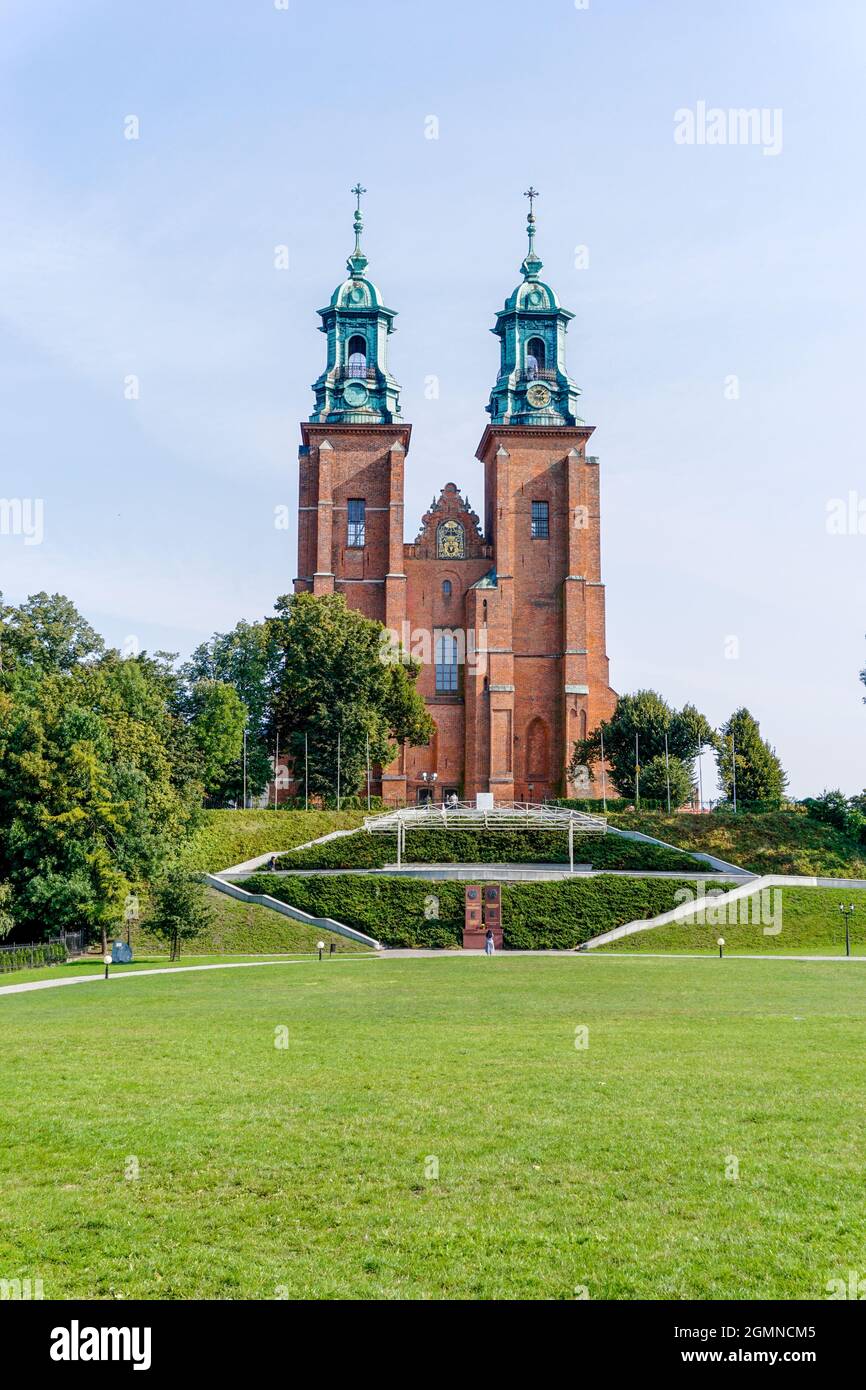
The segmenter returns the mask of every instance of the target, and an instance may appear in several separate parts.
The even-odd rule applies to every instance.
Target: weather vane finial
[[[361,210],[361,196],[367,191],[359,181],[350,191],[356,198],[356,208],[354,216],[353,227],[355,235],[355,245],[354,250],[347,262],[347,267],[352,275],[357,277],[362,276],[368,262],[361,249],[360,240],[363,227],[363,216]]]
[[[529,188],[523,195],[529,199],[530,208],[527,220],[528,248],[527,255],[521,267],[522,272],[527,279],[535,279],[542,264],[540,258],[535,254],[534,242],[536,218],[534,212],[534,200],[540,196],[538,192],[531,183]]]

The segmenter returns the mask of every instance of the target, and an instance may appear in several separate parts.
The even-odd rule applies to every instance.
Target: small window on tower
[[[364,499],[348,499],[348,547],[363,548],[365,544],[365,516],[366,504]]]
[[[353,377],[365,377],[367,370],[367,345],[365,337],[361,335],[354,335],[350,340],[348,346],[348,376]]]
[[[452,584],[450,580],[447,579],[442,582],[442,593],[445,598],[450,597],[452,592]]]
[[[533,338],[528,341],[526,352],[526,373],[528,377],[533,378],[538,376],[539,372],[543,371],[545,367],[545,345],[543,340],[539,338]]]
[[[549,505],[547,501],[532,501],[531,508],[531,538],[536,539],[549,539]]]

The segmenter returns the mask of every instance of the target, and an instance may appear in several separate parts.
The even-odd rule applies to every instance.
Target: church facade
[[[609,684],[600,547],[599,465],[587,451],[593,430],[578,415],[579,390],[566,371],[566,334],[571,315],[539,275],[543,265],[535,249],[534,189],[529,191],[528,250],[521,266],[522,280],[498,312],[494,330],[500,341],[500,370],[493,386],[477,454],[484,468],[483,522],[453,481],[436,493],[413,542],[404,543],[404,488],[412,427],[400,415],[399,387],[388,370],[387,349],[395,315],[366,274],[358,185],[354,250],[347,263],[348,275],[320,314],[327,343],[326,367],[314,385],[315,407],[300,429],[297,592],[342,593],[348,604],[387,626],[395,643],[423,659],[418,685],[437,728],[429,746],[403,749],[395,763],[377,773],[374,790],[390,803],[400,804],[492,793],[497,803],[594,792],[569,783],[567,770],[575,741],[612,714],[617,699]]]

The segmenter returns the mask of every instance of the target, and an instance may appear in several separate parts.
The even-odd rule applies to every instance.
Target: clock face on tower
[[[465,558],[465,534],[463,525],[457,520],[447,520],[440,523],[437,530],[437,557],[450,559]]]
[[[527,393],[527,399],[530,405],[535,408],[541,408],[548,405],[551,398],[551,394],[548,388],[544,385],[540,383],[535,383],[528,388]]]

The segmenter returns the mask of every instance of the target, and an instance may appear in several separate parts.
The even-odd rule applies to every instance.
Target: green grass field
[[[726,954],[798,954],[845,955],[845,926],[839,910],[840,901],[855,906],[850,932],[852,955],[866,955],[866,890],[784,887],[765,891],[766,919],[753,920],[751,905],[749,922],[695,923],[674,923],[633,934],[594,950],[639,953],[661,952],[718,955],[717,938],[724,937]],[[734,912],[740,917],[744,907],[731,904],[724,910],[726,916]],[[782,931],[765,934],[764,925],[774,927],[779,922]],[[778,918],[773,915],[777,905],[781,908]],[[768,891],[775,896],[767,899]]]
[[[92,984],[0,998],[2,1145],[0,1149],[0,1277],[42,1277],[46,1297],[574,1298],[583,1286],[592,1298],[823,1298],[827,1280],[862,1267],[866,1225],[861,1185],[866,1153],[861,1103],[866,1083],[866,966],[782,961],[642,959],[598,956],[384,960],[352,958]],[[576,1028],[588,1027],[588,1048],[575,1048]],[[288,1046],[275,1048],[276,1029],[285,1026]]]

